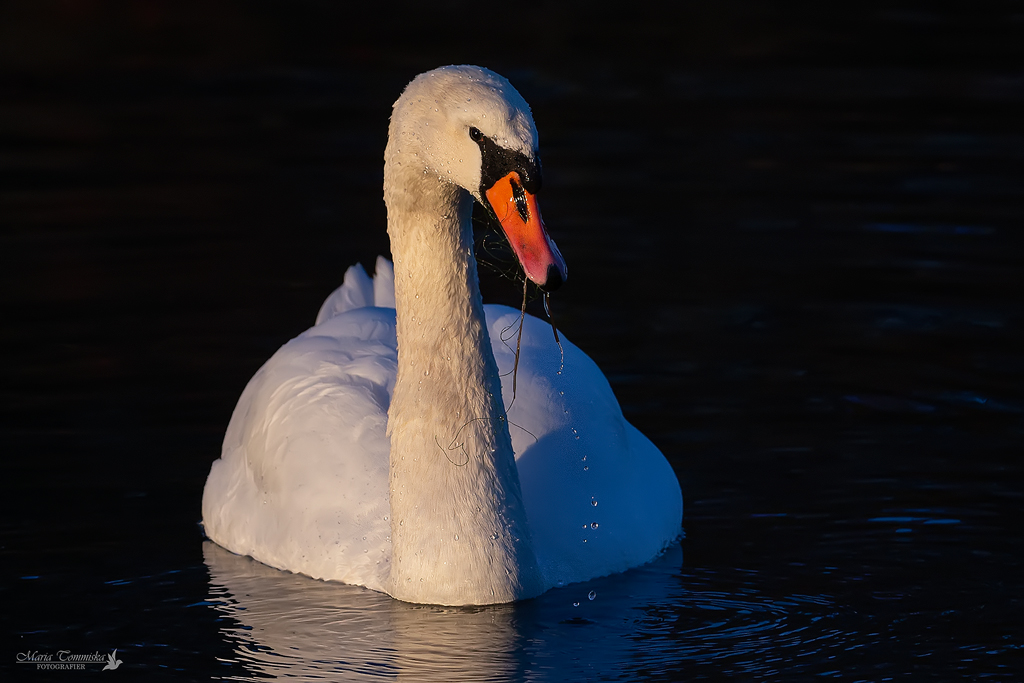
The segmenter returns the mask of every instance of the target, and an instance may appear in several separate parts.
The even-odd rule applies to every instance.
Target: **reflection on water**
[[[558,589],[525,603],[471,608],[455,608],[407,604],[362,588],[313,580],[303,576],[281,572],[206,542],[203,555],[210,572],[210,603],[223,617],[221,631],[234,646],[236,657],[255,678],[268,675],[307,678],[339,675],[347,681],[386,677],[414,681],[477,681],[599,679],[632,680],[641,672],[660,677],[714,662],[717,671],[759,677],[777,672],[779,662],[816,662],[824,652],[847,644],[852,636],[834,623],[841,611],[826,597],[795,594],[767,597],[753,572],[734,575],[684,572],[680,547],[673,547],[658,561],[625,574]]]
[[[211,574],[210,601],[234,623],[223,630],[234,642],[239,659],[261,674],[308,677],[341,671],[354,680],[388,675],[407,680],[446,681],[468,677],[480,680],[508,681],[516,670],[515,654],[518,645],[514,623],[514,608],[509,605],[483,608],[447,608],[406,604],[364,588],[324,582],[270,568],[248,558],[231,554],[211,542],[204,543],[204,557]]]

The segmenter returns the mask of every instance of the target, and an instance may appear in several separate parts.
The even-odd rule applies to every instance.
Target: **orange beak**
[[[566,263],[546,231],[535,196],[524,189],[518,173],[513,171],[501,178],[485,191],[485,195],[500,223],[503,230],[527,277],[546,291],[556,289],[567,277]]]

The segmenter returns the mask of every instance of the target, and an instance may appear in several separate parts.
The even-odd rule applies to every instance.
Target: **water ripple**
[[[271,569],[207,543],[203,553],[211,573],[211,607],[227,617],[222,633],[234,642],[238,660],[256,677],[275,675],[306,677],[331,675],[350,680],[370,680],[385,676],[413,680],[536,681],[593,678],[628,681],[638,676],[674,677],[694,668],[712,664],[717,671],[752,677],[772,676],[782,667],[814,666],[835,650],[865,645],[834,620],[845,611],[830,596],[768,591],[760,573],[737,570],[687,570],[677,546],[656,562],[628,573],[553,590],[537,599],[518,604],[471,608],[451,608],[405,604],[363,589],[317,581]]]

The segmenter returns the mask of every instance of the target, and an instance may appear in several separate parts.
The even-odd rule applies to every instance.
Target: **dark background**
[[[605,369],[629,419],[663,448],[684,486],[685,566],[705,569],[746,568],[850,603],[894,626],[887,656],[860,655],[906,672],[911,656],[935,654],[935,675],[1011,674],[1021,640],[1022,546],[1015,519],[1024,500],[1024,305],[1024,4],[685,2],[664,5],[526,2],[497,6],[430,3],[69,1],[0,4],[0,427],[3,439],[2,552],[5,631],[18,642],[0,653],[5,662],[25,645],[93,648],[98,618],[121,639],[131,627],[129,603],[157,600],[153,589],[126,596],[114,611],[94,586],[183,566],[201,567],[200,496],[233,405],[248,378],[277,347],[307,327],[348,266],[389,253],[380,184],[390,105],[415,74],[446,63],[481,63],[508,77],[533,107],[545,165],[544,216],[569,265],[571,280],[552,300],[559,327]],[[515,303],[520,289],[506,278],[485,274],[485,299]],[[207,663],[211,648],[184,646],[177,659]],[[211,619],[188,636],[199,643],[217,638]],[[206,578],[198,569],[181,580],[201,592]],[[184,636],[173,620],[147,627]]]

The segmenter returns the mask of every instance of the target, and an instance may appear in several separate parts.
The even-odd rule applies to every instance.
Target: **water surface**
[[[1024,556],[1017,518],[1024,499],[1024,304],[1024,88],[1019,11],[895,10],[862,2],[832,14],[740,4],[687,6],[680,18],[589,14],[558,8],[532,8],[546,39],[525,54],[463,30],[463,14],[399,15],[391,32],[369,8],[356,18],[318,3],[224,9],[221,14],[129,3],[116,17],[86,4],[76,16],[39,6],[1,23],[18,29],[0,70],[0,231],[4,464],[2,517],[4,667],[29,681],[45,676],[13,661],[21,651],[118,652],[124,670],[151,680],[266,677],[433,680],[937,679],[1020,678]],[[509,76],[535,109],[545,166],[544,216],[570,266],[570,280],[552,301],[560,329],[604,368],[627,416],[667,455],[684,489],[684,540],[653,564],[508,606],[460,609],[407,605],[370,592],[274,571],[205,542],[198,524],[202,487],[236,399],[248,378],[277,347],[306,328],[349,264],[388,252],[379,182],[389,106],[413,74],[442,63],[482,62]],[[516,305],[520,290],[482,229],[485,298]]]

